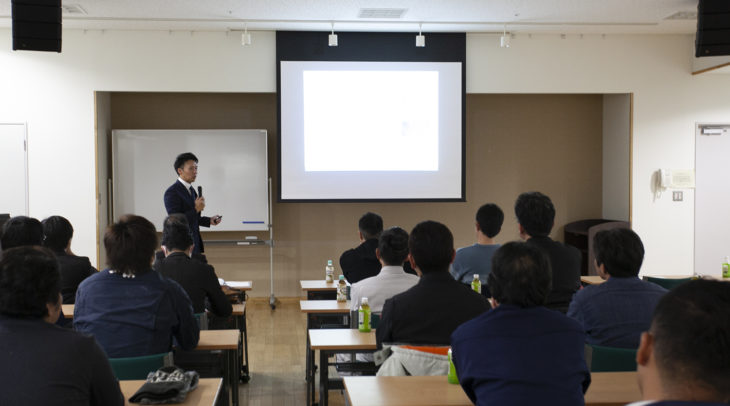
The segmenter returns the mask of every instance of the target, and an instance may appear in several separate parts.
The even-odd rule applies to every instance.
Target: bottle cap
[[[478,280],[479,278],[480,280],[479,274],[475,274],[474,273],[473,278]]]
[[[333,262],[330,258],[327,262],[327,265],[330,266],[334,263]]]
[[[339,275],[339,280],[344,280],[344,275]]]
[[[368,304],[368,298],[366,297],[362,297],[361,300],[361,305],[366,304]]]

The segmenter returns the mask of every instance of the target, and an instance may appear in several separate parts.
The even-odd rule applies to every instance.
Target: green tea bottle
[[[358,328],[360,332],[371,332],[371,309],[369,305],[367,297],[362,297],[360,305],[358,311],[359,319]]]
[[[474,274],[473,276],[473,280],[471,284],[472,290],[474,290],[476,292],[481,294],[481,282],[479,276],[479,274]]]

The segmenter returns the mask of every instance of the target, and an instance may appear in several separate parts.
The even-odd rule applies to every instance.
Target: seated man
[[[664,295],[657,305],[654,313],[650,330],[642,334],[637,356],[639,386],[644,400],[631,405],[666,405],[727,406],[730,401],[730,283],[717,281],[697,280],[685,283]]]
[[[581,253],[574,247],[565,245],[559,242],[553,241],[549,236],[554,224],[555,209],[549,197],[539,192],[527,192],[520,195],[515,204],[515,212],[519,226],[520,238],[541,249],[548,257],[551,265],[552,275],[552,287],[545,306],[565,313],[574,293],[580,288],[580,269]]]
[[[381,217],[375,213],[367,212],[358,221],[359,235],[361,243],[358,247],[345,251],[340,258],[340,266],[343,274],[349,283],[353,284],[367,278],[377,275],[380,271],[381,265],[375,254],[378,244],[378,239],[383,230],[383,221]]]
[[[649,329],[653,312],[658,301],[667,291],[658,285],[640,280],[638,276],[644,255],[644,247],[638,235],[630,229],[619,228],[598,232],[594,238],[595,264],[598,274],[607,281],[601,284],[588,286],[576,293],[569,307],[567,315],[580,323],[586,333],[586,343],[595,345],[634,349],[638,347],[641,333]]]
[[[51,216],[42,221],[43,230],[44,236],[43,245],[53,251],[59,263],[59,269],[61,276],[61,291],[64,304],[74,304],[77,289],[79,284],[86,278],[97,272],[97,269],[92,266],[88,258],[74,255],[71,249],[71,243],[73,235],[73,227],[67,219],[61,216]]]
[[[448,271],[454,257],[453,236],[449,229],[443,224],[432,221],[424,221],[415,226],[410,235],[409,242],[409,261],[421,278],[415,286],[385,301],[380,322],[376,331],[377,347],[381,348],[383,343],[399,343],[425,345],[449,345],[449,336],[461,324],[487,311],[490,307],[487,299],[451,277]]]
[[[500,231],[503,223],[504,217],[503,211],[495,204],[484,204],[479,208],[476,214],[476,232],[477,242],[470,246],[458,249],[450,271],[455,280],[468,284],[472,282],[474,274],[478,274],[480,278],[483,293],[488,293],[487,284],[487,280],[488,276],[491,271],[491,262],[492,257],[500,245],[495,243],[494,238]]]
[[[44,248],[24,246],[4,250],[0,266],[0,341],[2,345],[0,352],[0,378],[3,388],[0,392],[0,405],[124,405],[124,399],[105,354],[94,339],[71,330],[53,325],[61,310],[60,279],[57,262],[52,252]]]
[[[372,313],[381,313],[385,300],[410,288],[418,282],[418,276],[406,273],[402,267],[408,255],[408,233],[400,227],[392,227],[381,234],[376,251],[376,255],[382,267],[378,275],[364,279],[352,285],[351,290],[351,302],[352,310],[358,310],[362,296],[367,298]]]
[[[180,284],[188,295],[192,303],[194,313],[203,313],[206,309],[205,302],[207,297],[210,304],[210,310],[217,316],[228,317],[232,312],[232,305],[221,289],[218,279],[212,266],[190,258],[193,251],[193,240],[187,224],[172,222],[166,220],[163,232],[165,258],[155,264],[155,270]]]
[[[16,247],[25,246],[41,245],[43,240],[43,228],[39,220],[25,216],[17,216],[9,219],[3,226],[2,232],[0,232],[0,247],[4,250]]]
[[[199,338],[199,328],[194,316],[191,302],[184,290],[178,283],[153,271],[151,265],[158,241],[154,225],[141,216],[125,215],[107,229],[104,240],[109,269],[97,273],[84,280],[78,288],[73,323],[77,331],[94,336],[110,358],[133,357],[170,352],[174,337],[179,348],[186,350],[196,348]]]
[[[590,384],[590,376],[584,357],[584,333],[578,323],[562,314],[544,307],[550,288],[551,278],[549,260],[540,249],[527,243],[511,242],[498,249],[493,258],[493,268],[489,278],[493,306],[492,310],[460,326],[451,337],[452,355],[459,381],[471,401],[478,405],[583,405],[585,392]]]

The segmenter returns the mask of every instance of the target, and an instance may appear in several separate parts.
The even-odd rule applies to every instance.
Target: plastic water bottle
[[[481,294],[481,282],[479,276],[479,274],[474,274],[473,276],[473,280],[471,284],[472,290],[474,290],[476,292]]]
[[[722,279],[726,279],[730,278],[730,257],[726,256],[724,261],[722,265]]]
[[[360,332],[371,332],[371,309],[369,305],[367,297],[362,297],[360,305],[358,311],[359,319],[358,328]]]
[[[452,384],[459,384],[458,376],[457,375],[453,361],[452,356],[452,352],[451,348],[449,348],[448,353],[449,369],[447,377],[448,382]]]
[[[347,300],[347,285],[345,280],[344,275],[340,275],[338,284],[337,289],[337,301],[340,302],[346,302]]]
[[[327,265],[325,269],[326,271],[326,280],[325,278],[326,283],[333,283],[334,281],[334,269],[333,262],[331,259],[327,261]]]

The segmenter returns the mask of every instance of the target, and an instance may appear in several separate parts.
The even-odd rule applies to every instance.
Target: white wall
[[[109,31],[64,31],[63,54],[11,52],[10,30],[0,30],[0,43],[5,45],[0,52],[0,121],[28,122],[29,152],[30,214],[36,218],[63,212],[77,229],[73,251],[94,258],[95,239],[94,156],[94,91],[194,91],[217,92],[275,92],[275,33],[254,33],[253,47],[240,47],[240,37],[223,33],[205,33]],[[685,202],[673,203],[667,193],[655,202],[650,186],[652,172],[661,167],[694,167],[694,122],[725,122],[730,113],[730,75],[691,75],[693,39],[690,35],[578,37],[563,39],[556,35],[517,36],[508,50],[499,48],[497,35],[471,34],[467,37],[467,92],[475,93],[634,93],[632,200],[634,227],[644,239],[647,253],[644,269],[647,273],[678,274],[691,272],[693,243],[693,194],[685,193]]]
[[[608,94],[603,96],[603,128],[602,191],[603,195],[602,212],[602,218],[608,219],[630,221],[629,203],[630,195],[629,191],[630,185],[630,156],[631,96],[627,94]]]

